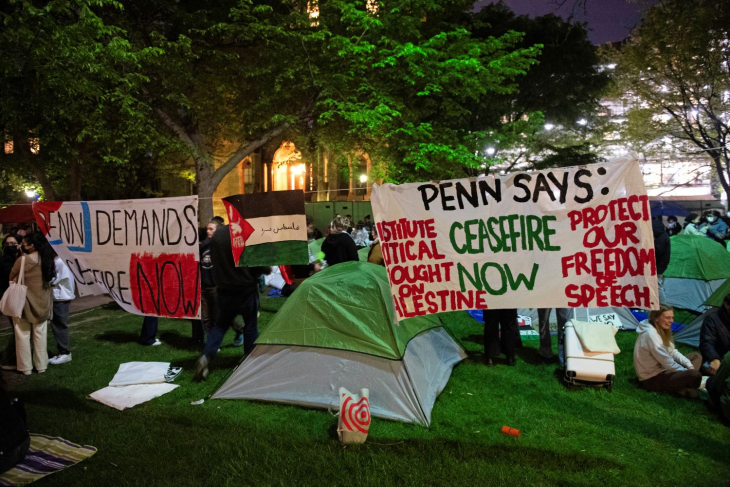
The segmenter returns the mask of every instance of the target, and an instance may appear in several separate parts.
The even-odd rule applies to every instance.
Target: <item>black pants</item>
[[[517,309],[498,309],[496,310],[483,310],[483,317],[485,325],[484,334],[484,341],[485,357],[492,358],[498,357],[502,353],[508,358],[513,357],[515,348],[517,327]]]
[[[233,326],[235,318],[239,315],[243,318],[244,324],[243,332],[244,344],[244,352],[246,356],[253,350],[255,341],[258,336],[257,317],[259,306],[259,295],[257,290],[248,293],[232,290],[223,289],[219,287],[217,291],[218,319],[210,333],[203,353],[209,361],[213,360],[229,327]]]

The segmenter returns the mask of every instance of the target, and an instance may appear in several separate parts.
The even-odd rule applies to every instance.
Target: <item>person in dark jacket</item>
[[[198,381],[206,379],[208,374],[208,366],[215,356],[229,327],[233,326],[236,316],[241,315],[244,321],[243,338],[244,353],[248,355],[253,350],[255,341],[258,336],[257,317],[259,306],[258,280],[261,275],[270,272],[270,268],[264,267],[237,267],[233,257],[229,225],[222,225],[216,229],[211,240],[210,254],[216,286],[216,297],[218,313],[218,318],[211,330],[203,352],[196,363],[194,379]]]
[[[356,246],[354,241],[347,231],[350,225],[350,221],[345,217],[338,216],[331,222],[331,231],[321,246],[321,250],[325,255],[325,260],[328,266],[332,266],[343,262],[358,261],[359,259]]]
[[[199,252],[200,259],[201,297],[201,320],[192,320],[192,337],[195,342],[199,343],[203,343],[209,335],[217,318],[216,293],[216,287],[210,250],[212,236],[220,224],[218,220],[212,219],[200,233]]]
[[[661,217],[657,217],[660,219],[652,219],[652,226],[654,241],[657,277],[660,303],[665,303],[664,284],[664,277],[663,275],[667,268],[670,261],[671,249],[671,244],[670,239],[661,221]]]
[[[722,359],[730,350],[730,293],[724,297],[722,306],[707,315],[702,324],[700,334],[700,343],[699,347],[703,360],[703,372],[707,375],[715,375],[720,366]]]
[[[2,254],[0,257],[0,298],[9,286],[9,276],[16,260],[20,249],[18,238],[12,235],[8,235],[3,239],[2,246]],[[15,336],[11,333],[8,339],[8,343],[0,355],[0,366],[7,370],[11,370],[15,369],[16,357]],[[12,318],[8,316],[7,319],[10,325],[12,331],[14,326]]]
[[[666,231],[669,237],[671,237],[680,233],[681,233],[682,229],[681,225],[679,224],[676,216],[671,215],[667,217],[667,222]]]

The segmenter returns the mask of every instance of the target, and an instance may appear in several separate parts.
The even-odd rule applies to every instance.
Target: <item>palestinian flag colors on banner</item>
[[[304,197],[302,190],[290,190],[230,196],[223,199],[228,217],[234,261],[241,267],[280,265],[305,265],[309,263]]]

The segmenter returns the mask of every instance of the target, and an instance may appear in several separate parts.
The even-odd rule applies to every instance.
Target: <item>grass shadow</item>
[[[90,402],[77,393],[69,389],[47,389],[37,389],[29,390],[17,393],[18,396],[22,398],[25,403],[29,405],[40,405],[46,407],[51,407],[63,410],[69,410],[85,412],[89,412],[93,411]],[[29,422],[32,422],[32,418],[29,418]]]
[[[178,332],[167,331],[159,334],[159,338],[164,344],[180,350],[189,351],[202,352],[203,344],[193,341],[193,339]]]
[[[139,343],[139,334],[135,333],[118,331],[107,331],[102,333],[94,335],[95,340],[105,341],[118,344],[135,343]]]
[[[471,334],[473,335],[468,335],[461,338],[459,339],[463,341],[467,341],[483,346],[484,344],[484,335],[482,334]]]

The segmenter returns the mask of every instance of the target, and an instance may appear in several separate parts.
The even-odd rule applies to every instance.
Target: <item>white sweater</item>
[[[683,371],[689,369],[693,364],[672,345],[668,347],[664,345],[660,336],[652,324],[645,322],[641,322],[637,330],[640,335],[635,345],[634,352],[634,364],[637,375],[641,381],[649,379],[665,371]]]
[[[54,301],[67,301],[75,299],[75,293],[74,289],[75,283],[74,277],[67,265],[58,256],[54,260],[56,272],[56,276],[52,282],[53,297]]]

